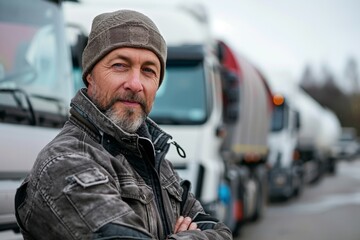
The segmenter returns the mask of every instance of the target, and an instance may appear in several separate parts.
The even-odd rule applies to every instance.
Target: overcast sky
[[[306,63],[315,64],[320,69],[320,65],[327,64],[338,75],[342,74],[346,60],[351,56],[355,57],[360,65],[360,0],[249,0],[203,0],[210,15],[215,34],[225,40],[262,69],[268,75],[275,71],[285,71],[296,78],[300,77]]]

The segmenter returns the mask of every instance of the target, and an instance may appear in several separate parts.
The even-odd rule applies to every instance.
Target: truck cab
[[[268,161],[269,171],[269,187],[268,191],[270,199],[277,197],[289,198],[292,196],[297,195],[301,192],[303,185],[303,164],[297,151],[298,137],[298,133],[300,126],[300,117],[299,113],[291,104],[283,94],[276,94],[273,96],[274,108],[272,118],[271,131],[268,138],[270,149]]]
[[[223,163],[219,150],[222,139],[220,134],[222,125],[221,94],[221,88],[219,74],[216,69],[216,62],[210,57],[206,55],[203,46],[200,45],[188,46],[169,47],[169,54],[167,64],[167,70],[165,80],[158,92],[150,117],[172,136],[175,141],[183,148],[187,156],[183,158],[177,153],[176,148],[171,148],[167,158],[172,161],[180,176],[192,182],[192,190],[196,197],[201,200],[205,208],[209,211],[214,211],[218,198],[218,187],[222,178],[224,169]]]
[[[325,173],[335,171],[337,157],[333,150],[341,130],[340,122],[336,115],[330,110],[325,108],[302,89],[292,76],[286,72],[273,72],[269,82],[272,88],[284,95],[286,95],[286,102],[299,113],[299,128],[297,134],[298,138],[297,140],[296,157],[300,158],[303,165],[303,179],[305,184],[310,184],[318,182],[323,177]]]
[[[31,0],[26,1],[14,0],[2,0],[0,4],[0,30],[2,34],[0,43],[0,147],[2,155],[1,159],[0,182],[0,230],[17,229],[14,211],[14,200],[16,189],[31,169],[38,153],[59,131],[67,119],[70,100],[73,94],[72,82],[70,77],[71,69],[70,52],[66,44],[64,32],[65,27],[63,19],[60,1]]]

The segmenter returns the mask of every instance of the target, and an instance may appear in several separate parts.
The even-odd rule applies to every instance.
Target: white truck
[[[339,136],[341,129],[340,122],[334,113],[322,106],[310,96],[287,74],[277,74],[272,80],[271,85],[280,90],[287,96],[288,103],[292,105],[295,110],[299,113],[299,126],[296,153],[304,165],[303,177],[304,183],[312,183],[318,180],[327,172],[335,172],[336,157],[334,155],[332,150]]]
[[[73,94],[73,84],[71,80],[71,64],[70,53],[64,33],[65,29],[61,7],[61,1],[33,0],[24,1],[2,0],[0,4],[0,29],[2,33],[0,43],[0,150],[2,154],[0,162],[0,230],[18,229],[15,218],[14,209],[14,200],[16,189],[30,170],[39,152],[57,133],[67,119],[70,100]]]
[[[271,132],[268,139],[270,151],[268,160],[269,172],[269,187],[268,191],[270,200],[276,198],[283,198],[287,199],[293,196],[297,196],[302,191],[303,185],[303,164],[297,151],[298,141],[298,134],[300,126],[300,114],[294,107],[292,103],[288,100],[288,96],[280,91],[273,90],[274,94],[273,96],[274,108],[272,117]]]
[[[342,127],[340,136],[332,151],[335,156],[339,159],[348,160],[354,160],[359,157],[360,153],[360,144],[356,129],[352,127]]]

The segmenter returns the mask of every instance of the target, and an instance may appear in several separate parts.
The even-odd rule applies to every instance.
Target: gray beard
[[[146,115],[145,114],[141,114],[138,118],[134,118],[134,111],[131,109],[126,110],[125,114],[124,114],[120,116],[114,112],[112,108],[108,109],[104,113],[108,118],[118,126],[125,131],[129,133],[135,133],[141,125],[146,119]]]

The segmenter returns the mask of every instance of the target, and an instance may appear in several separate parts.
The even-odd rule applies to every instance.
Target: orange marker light
[[[284,102],[284,97],[282,95],[276,94],[273,96],[273,103],[278,106],[283,104]]]

